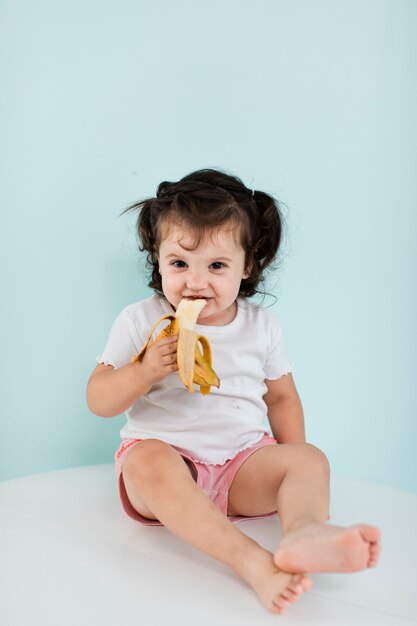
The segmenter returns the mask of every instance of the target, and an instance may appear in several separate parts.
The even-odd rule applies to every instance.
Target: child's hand
[[[178,371],[177,360],[177,346],[178,336],[174,335],[166,339],[160,340],[153,343],[148,347],[142,360],[142,376],[146,383],[152,386],[156,383],[161,381],[173,372]]]

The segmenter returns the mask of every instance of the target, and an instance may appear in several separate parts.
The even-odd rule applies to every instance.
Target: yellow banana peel
[[[177,354],[178,372],[181,380],[190,392],[195,392],[194,383],[200,386],[200,392],[204,395],[209,394],[211,386],[220,387],[220,381],[212,366],[212,356],[210,344],[206,337],[199,335],[195,329],[198,316],[206,304],[205,299],[188,300],[183,298],[176,309],[176,315],[166,315],[162,317],[155,323],[150,332],[147,341],[139,354],[133,357],[132,362],[141,361],[147,349],[152,343],[151,338],[159,324],[166,319],[171,321],[157,336],[155,341],[174,335],[178,335]]]

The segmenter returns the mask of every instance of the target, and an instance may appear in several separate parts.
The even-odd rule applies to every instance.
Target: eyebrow
[[[233,259],[230,258],[225,256],[220,255],[218,256],[212,258],[214,259],[210,259],[210,262],[219,261],[219,260],[223,261],[232,262]],[[184,256],[181,254],[176,254],[172,253],[170,254],[165,256],[165,259],[168,260],[172,258],[178,258]]]

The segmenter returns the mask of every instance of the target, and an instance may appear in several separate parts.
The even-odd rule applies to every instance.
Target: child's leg
[[[215,506],[196,484],[185,462],[174,448],[158,440],[149,439],[141,442],[132,447],[123,465],[123,475],[126,491],[131,503],[138,512],[146,516],[152,514],[176,535],[210,556],[226,564],[250,584],[270,611],[280,613],[292,601],[296,600],[302,592],[310,588],[311,580],[300,574],[294,575],[280,571],[274,563],[272,555],[243,533]]]
[[[327,525],[329,506],[329,467],[325,455],[310,444],[285,444],[267,446],[257,451],[242,464],[229,490],[229,515],[257,515],[277,509],[281,520],[283,537],[274,558],[275,563],[285,571],[316,572],[322,571],[351,572],[375,566],[379,555],[379,529],[363,524],[347,528]]]

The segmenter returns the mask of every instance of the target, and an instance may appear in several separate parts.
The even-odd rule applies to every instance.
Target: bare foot
[[[279,545],[274,557],[274,562],[281,570],[298,573],[331,572],[357,572],[369,567],[375,567],[379,559],[380,547],[379,541],[380,537],[380,529],[364,524],[359,524],[347,528],[316,523],[312,523],[287,533]]]
[[[268,610],[274,613],[282,614],[291,602],[297,601],[303,592],[308,591],[312,585],[311,579],[300,573],[292,574],[279,570],[273,561],[273,555],[265,550],[262,549],[255,555],[248,559],[244,566],[238,573],[252,587]]]

